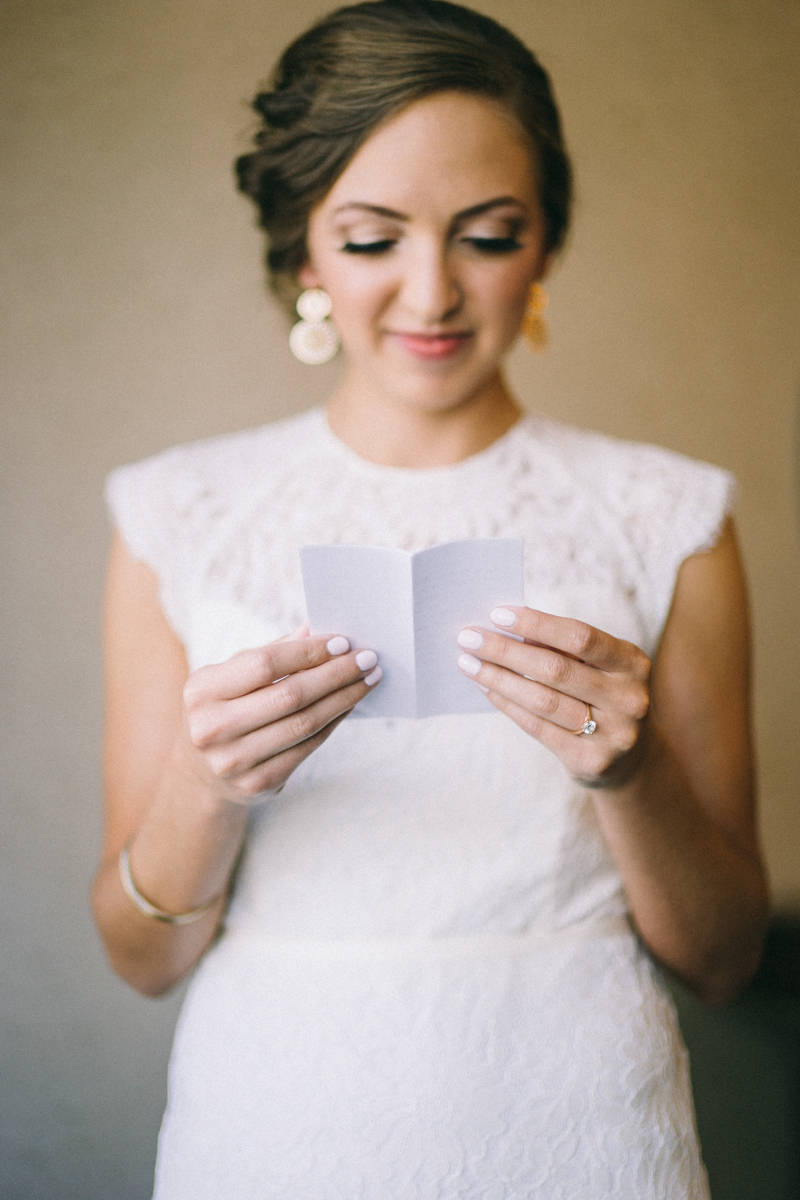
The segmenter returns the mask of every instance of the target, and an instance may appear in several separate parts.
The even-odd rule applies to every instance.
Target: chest
[[[246,647],[263,644],[295,629],[306,620],[299,551],[306,544],[360,544],[387,545],[415,551],[443,542],[474,537],[520,537],[525,543],[525,601],[530,607],[581,620],[648,649],[641,611],[641,590],[646,582],[632,557],[622,528],[588,504],[580,491],[544,485],[529,489],[502,487],[439,490],[366,486],[363,481],[344,479],[336,490],[305,480],[301,490],[284,489],[266,497],[231,521],[194,556],[185,582],[187,622],[183,633],[191,668],[224,659]]]

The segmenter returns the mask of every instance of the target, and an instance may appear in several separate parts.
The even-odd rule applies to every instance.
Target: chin
[[[419,411],[434,414],[442,414],[459,409],[475,397],[482,389],[480,385],[476,388],[463,389],[419,388],[390,392],[396,404]]]
[[[482,372],[445,371],[440,367],[435,370],[407,370],[401,388],[397,386],[398,378],[396,373],[385,379],[384,394],[391,396],[399,403],[432,412],[444,412],[457,409],[477,397],[497,374],[498,367],[493,363],[491,368]]]

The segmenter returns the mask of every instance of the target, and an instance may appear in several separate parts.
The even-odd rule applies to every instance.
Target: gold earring
[[[535,352],[542,352],[546,347],[549,340],[549,328],[544,315],[549,303],[548,297],[542,286],[535,282],[530,285],[525,313],[522,322],[521,331],[531,350]]]

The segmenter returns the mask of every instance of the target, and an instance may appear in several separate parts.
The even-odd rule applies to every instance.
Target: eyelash
[[[473,237],[461,239],[480,253],[488,255],[499,255],[508,254],[522,248],[522,244],[513,236],[508,237],[488,238]],[[372,242],[359,243],[347,242],[341,247],[344,252],[355,255],[359,254],[376,256],[384,253],[397,243],[392,239],[385,239]]]
[[[512,236],[507,237],[489,238],[480,238],[476,237],[463,239],[482,254],[506,254],[522,248],[522,243]]]
[[[354,243],[350,242],[346,242],[342,248],[345,252],[353,254],[359,254],[376,255],[384,252],[395,244],[393,240],[388,239],[372,242]]]

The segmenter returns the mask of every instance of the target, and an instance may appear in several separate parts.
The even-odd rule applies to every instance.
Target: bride
[[[531,53],[495,21],[443,0],[378,0],[335,11],[286,49],[271,89],[255,99],[261,122],[254,151],[238,161],[240,188],[258,204],[274,291],[302,316],[291,336],[296,353],[317,362],[342,345],[343,375],[326,408],[248,432],[177,448],[112,474],[108,496],[117,528],[108,583],[107,825],[93,906],[113,967],[140,992],[159,995],[196,967],[176,1036],[155,1184],[158,1200],[333,1198],[706,1197],[683,1047],[658,964],[670,968],[710,1004],[726,1000],[749,978],[757,962],[768,901],[755,824],[749,725],[746,598],[730,515],[732,481],[722,470],[649,446],[625,443],[526,413],[504,379],[502,361],[521,329],[532,343],[544,341],[544,282],[567,229],[571,176],[548,78]],[[308,635],[297,551],[306,543],[369,543],[415,550],[452,539],[518,536],[526,542],[526,606],[505,604],[460,634],[451,654],[496,711],[419,720],[345,719],[382,679],[381,646],[350,646],[337,630]]]

